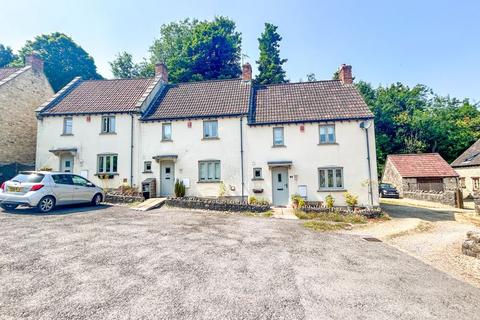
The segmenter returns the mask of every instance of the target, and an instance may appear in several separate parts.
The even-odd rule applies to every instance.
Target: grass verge
[[[309,229],[316,231],[326,232],[327,231],[334,231],[346,228],[346,227],[350,225],[346,223],[335,223],[324,221],[313,220],[304,223],[303,226]]]
[[[363,224],[367,223],[368,219],[361,215],[353,213],[345,214],[341,214],[337,212],[318,213],[316,212],[304,212],[300,210],[295,210],[295,214],[299,219],[314,220],[343,223],[356,224]]]

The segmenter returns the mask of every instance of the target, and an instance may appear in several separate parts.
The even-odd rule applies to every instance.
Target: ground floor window
[[[145,161],[144,164],[144,172],[151,172],[152,170],[152,162],[150,161]]]
[[[466,188],[465,178],[463,177],[459,179],[459,184],[460,188]]]
[[[342,189],[344,188],[343,177],[343,168],[339,167],[327,168],[318,168],[319,176],[319,190],[329,190]]]
[[[473,191],[478,191],[480,188],[480,178],[478,177],[472,177],[472,181]]]
[[[114,154],[104,154],[102,155],[98,155],[98,173],[117,173],[117,169],[118,155]]]
[[[220,181],[221,178],[220,173],[221,173],[220,166],[220,161],[218,160],[210,160],[206,161],[199,161],[199,181]]]

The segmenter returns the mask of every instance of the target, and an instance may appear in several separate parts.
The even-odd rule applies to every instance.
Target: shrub
[[[294,208],[301,208],[305,206],[305,200],[298,194],[293,194],[291,197],[291,199],[293,203]]]
[[[344,194],[345,200],[348,206],[353,210],[358,204],[358,196],[353,195],[348,192],[345,192]]]
[[[174,190],[175,196],[178,197],[184,197],[186,192],[186,189],[184,183],[178,179],[177,179],[175,183]]]
[[[330,209],[334,207],[335,200],[332,195],[327,195],[325,198],[325,203],[328,209],[329,207]]]
[[[257,198],[254,196],[250,196],[248,199],[248,203],[252,205],[258,204],[257,203]]]

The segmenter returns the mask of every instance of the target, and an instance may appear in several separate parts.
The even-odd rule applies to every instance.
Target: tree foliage
[[[258,62],[257,60],[259,74],[256,78],[257,83],[261,84],[284,83],[288,81],[284,78],[286,74],[282,66],[288,59],[280,59],[280,42],[282,38],[277,31],[277,26],[269,23],[265,23],[265,28],[259,39],[259,48],[260,54]]]
[[[54,90],[57,91],[71,81],[74,77],[79,76],[85,79],[98,79],[102,77],[97,73],[95,64],[93,59],[83,48],[78,45],[68,36],[62,33],[57,32],[38,36],[32,41],[27,41],[24,47],[19,51],[18,58],[15,63],[22,66],[25,56],[33,52],[37,53],[44,61],[44,72]]]
[[[400,83],[393,84],[387,87],[373,88],[370,84],[361,81],[356,85],[375,116],[376,143],[379,166],[381,173],[387,154],[433,152],[438,152],[447,162],[451,162],[475,141],[480,138],[480,113],[478,104],[471,104],[468,99],[463,100],[435,95],[431,90],[421,84],[411,88]]]
[[[140,63],[134,63],[133,58],[131,54],[124,51],[125,52],[118,53],[115,59],[111,62],[109,62],[113,74],[115,78],[128,78],[149,77],[154,76],[154,65],[145,60]]]
[[[0,68],[3,67],[7,66],[13,61],[17,58],[16,57],[11,48],[7,46],[0,44]]]
[[[184,20],[163,25],[160,30],[160,37],[156,39],[150,50],[152,63],[164,62],[169,70],[169,80],[173,82],[184,82],[200,80],[220,79],[237,78],[241,72],[240,63],[241,41],[241,34],[237,32],[235,23],[230,19],[223,17],[217,17],[212,21]]]

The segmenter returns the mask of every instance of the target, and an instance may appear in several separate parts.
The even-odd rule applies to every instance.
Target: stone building
[[[382,179],[382,183],[389,183],[394,185],[397,189],[401,197],[437,202],[449,205],[456,205],[455,193],[458,188],[458,175],[442,157],[437,153],[427,153],[425,154],[408,154],[388,155]]]
[[[9,174],[5,175],[5,167],[15,163],[17,168],[19,164],[33,166],[35,161],[36,141],[37,121],[35,111],[42,103],[51,97],[54,93],[48,81],[43,72],[43,61],[38,57],[34,55],[26,56],[25,66],[21,68],[0,68],[0,172],[0,181],[7,179]]]
[[[460,176],[460,186],[463,191],[463,196],[466,198],[471,198],[475,196],[480,196],[480,139],[469,148],[456,159],[451,165],[454,169]]]

